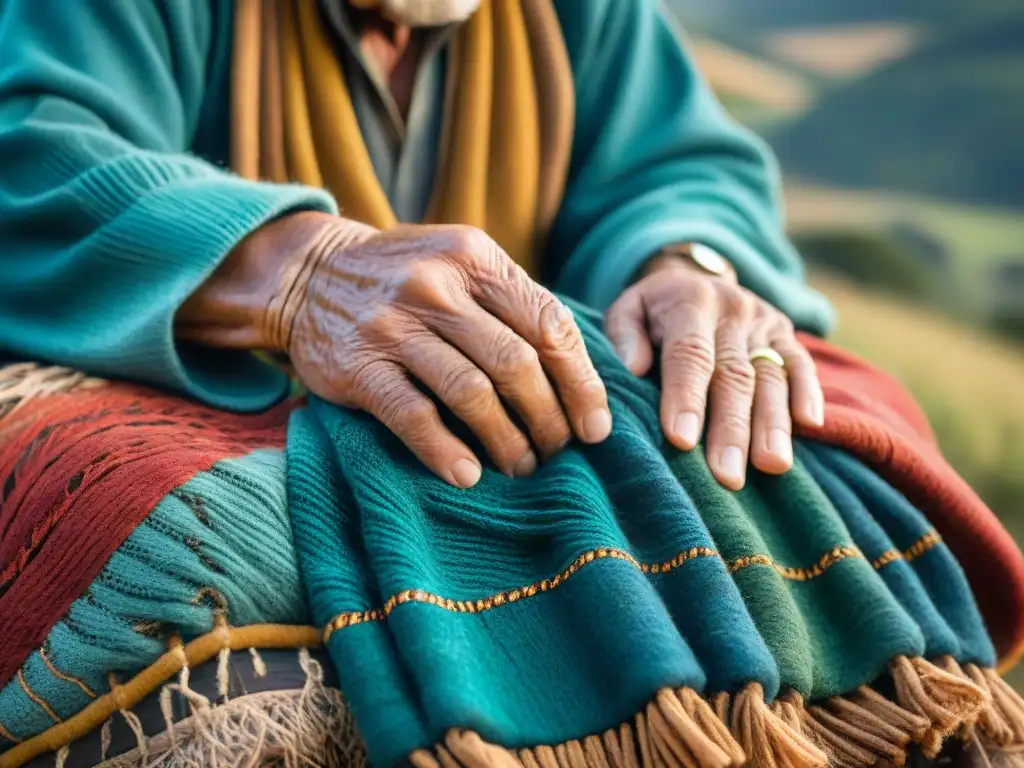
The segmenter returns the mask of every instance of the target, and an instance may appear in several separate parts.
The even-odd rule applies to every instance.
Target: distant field
[[[846,78],[859,77],[885,64],[907,55],[920,40],[920,30],[915,24],[890,24],[844,25],[836,27],[804,27],[774,31],[767,35],[764,45],[766,52],[774,58],[821,76]]]
[[[1024,212],[1013,209],[968,205],[881,191],[857,191],[791,182],[786,185],[787,216],[791,231],[796,234],[843,230],[884,231],[896,225],[910,225],[940,242],[948,254],[951,273],[948,277],[958,292],[958,301],[969,314],[983,315],[991,296],[991,266],[1009,260],[1024,260]]]

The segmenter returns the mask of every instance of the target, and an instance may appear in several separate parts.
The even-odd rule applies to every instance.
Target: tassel
[[[471,731],[459,731],[452,728],[445,737],[445,745],[457,761],[467,768],[520,768],[520,763],[513,755],[503,748],[484,742],[477,734]]]
[[[955,676],[918,657],[910,658],[902,656],[894,658],[889,667],[895,684],[897,700],[901,706],[928,719],[933,730],[937,732],[940,746],[942,737],[951,733],[967,720],[977,717],[985,706],[988,698],[983,690],[968,679]],[[936,745],[935,739],[926,735],[921,747],[927,748],[926,755],[931,757]]]
[[[606,752],[609,757],[609,761],[612,768],[627,768],[621,745],[619,742],[619,737],[615,730],[609,729],[601,737]]]
[[[932,662],[935,666],[952,675],[961,679],[971,680],[953,656],[947,655],[934,659]],[[981,711],[966,719],[956,731],[955,737],[965,742],[969,742],[975,725],[980,717],[981,712],[991,708],[988,703]],[[987,696],[986,702],[991,700],[990,692],[986,688],[979,686]]]
[[[652,768],[654,761],[648,734],[648,730],[645,718],[643,713],[638,713],[635,718],[635,729],[641,768]]]
[[[620,725],[619,734],[619,742],[622,752],[623,762],[626,768],[639,768],[637,753],[637,747],[639,739],[634,737],[634,733],[629,723],[624,723]]]
[[[540,746],[535,751],[535,755],[541,768],[559,768],[559,764],[552,748],[547,746]]]
[[[774,714],[781,719],[796,732],[802,734],[803,732],[802,720],[800,713],[803,708],[803,698],[798,692],[790,690],[783,693],[772,703],[771,707]]]
[[[105,763],[111,745],[112,739],[111,729],[112,723],[112,718],[108,718],[104,722],[101,728],[100,738],[101,746],[100,761]]]
[[[261,678],[267,676],[267,669],[264,661],[256,648],[251,647],[249,651],[252,659],[252,663],[255,676]]]
[[[1012,732],[1013,737],[1009,744],[1013,746],[1024,746],[1024,699],[992,669],[986,669],[981,671],[991,695],[992,707],[999,715],[1007,727]]]
[[[930,728],[930,723],[927,718],[916,714],[899,706],[868,686],[861,686],[852,694],[843,698],[854,704],[879,718],[885,722],[909,734],[912,740],[916,742],[922,740]]]
[[[741,747],[729,731],[726,721],[719,718],[709,704],[701,696],[691,689],[684,688],[676,691],[676,695],[686,714],[707,737],[711,739],[726,753],[730,765],[739,767],[746,763],[746,757]]]
[[[731,731],[751,763],[756,766],[781,766],[785,768],[826,768],[829,758],[822,750],[775,715],[764,701],[763,689],[759,683],[751,683],[736,695],[732,701]]]
[[[700,706],[708,707],[693,690],[683,689],[677,693],[669,689],[662,689],[658,694],[653,708],[659,710],[666,723],[682,742],[701,768],[736,768],[743,764],[743,752],[734,739],[729,738],[724,748],[719,742],[723,734],[716,729],[720,725],[724,735],[729,736],[723,725],[714,717],[709,708],[705,711]],[[700,710],[706,721],[705,726],[701,727],[688,712],[683,703],[684,699],[689,702],[692,710],[695,714]]]
[[[900,743],[902,734],[894,728],[895,734],[888,733],[884,736],[874,733],[844,717],[839,716],[819,706],[808,707],[808,714],[823,727],[838,738],[849,742],[870,755],[868,765],[873,765],[881,759],[887,760],[898,766],[903,766],[906,762],[906,744],[909,739]],[[886,723],[880,723],[884,727]]]
[[[599,737],[591,735],[584,739],[583,746],[586,764],[598,768],[613,768],[611,757],[607,752],[602,740]]]
[[[216,673],[216,677],[218,689],[218,696],[220,700],[224,701],[228,698],[230,683],[230,669],[229,662],[231,653],[230,648],[224,647],[218,653],[218,660]]]
[[[828,728],[812,716],[806,708],[799,712],[802,722],[804,734],[830,757],[831,762],[843,768],[866,768],[878,762],[878,758],[869,751],[861,747]]]
[[[660,712],[654,704],[649,704],[647,714],[647,721],[652,747],[667,768],[699,768],[696,760],[676,734],[672,733]]]

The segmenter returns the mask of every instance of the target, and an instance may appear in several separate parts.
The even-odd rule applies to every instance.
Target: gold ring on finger
[[[775,364],[781,368],[785,368],[785,362],[782,356],[775,349],[768,347],[763,347],[751,351],[749,358],[750,362],[763,359]]]

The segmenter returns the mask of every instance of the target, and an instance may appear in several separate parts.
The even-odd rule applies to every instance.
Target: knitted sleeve
[[[801,260],[784,234],[778,194],[778,172],[765,145],[726,115],[697,69],[660,0],[555,0],[573,68],[577,109],[573,152],[566,194],[549,243],[549,262],[556,270],[548,276],[555,288],[603,311],[615,299],[647,259],[664,246],[681,242],[701,242],[721,252],[736,267],[741,283],[789,314],[800,328],[821,334],[833,323],[829,303],[805,284]]]
[[[332,198],[320,190],[247,182],[189,154],[203,110],[216,8],[227,4],[186,0],[74,0],[3,0],[0,4],[0,355],[49,361],[102,375],[167,386],[221,407],[243,410],[263,408],[288,391],[285,375],[248,353],[204,349],[175,341],[172,329],[175,312],[241,238],[273,217],[294,209],[335,210]]]

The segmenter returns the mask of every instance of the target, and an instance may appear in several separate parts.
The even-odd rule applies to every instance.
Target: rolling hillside
[[[895,190],[980,204],[1024,207],[1024,146],[1018,134],[1024,121],[1024,8],[999,22],[953,32],[899,60],[850,83],[822,93],[813,108],[791,124],[779,127],[770,138],[788,172],[834,185]]]

